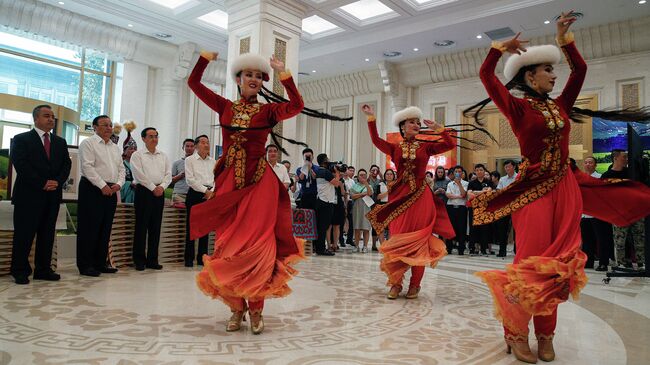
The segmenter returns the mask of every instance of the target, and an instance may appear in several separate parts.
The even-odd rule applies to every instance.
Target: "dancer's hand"
[[[270,65],[272,69],[276,72],[284,72],[285,70],[285,64],[280,60],[274,57],[276,56],[272,55],[270,59]]]
[[[507,41],[502,43],[502,44],[506,49],[507,52],[513,54],[521,54],[521,52],[526,52],[526,49],[524,47],[524,43],[528,43],[530,41],[526,40],[519,40],[521,33],[522,32],[518,32],[515,37]]]
[[[435,132],[436,131],[438,131],[444,128],[442,125],[434,121],[424,119],[423,122],[429,129]]]
[[[214,61],[217,60],[218,56],[218,52],[211,52],[203,50],[200,52],[200,56],[210,61]]]
[[[374,116],[375,114],[373,108],[367,104],[364,104],[362,107],[362,112],[367,116]]]
[[[568,31],[570,27],[577,19],[575,15],[573,14],[573,10],[567,12],[562,12],[557,22],[557,37],[561,40]]]

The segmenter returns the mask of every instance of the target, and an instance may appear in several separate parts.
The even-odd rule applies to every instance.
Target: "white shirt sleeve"
[[[292,183],[291,182],[291,180],[287,170],[285,166],[281,164],[280,165],[281,175],[282,175],[280,179],[283,183],[288,184]]]
[[[119,146],[116,145],[117,155],[119,157],[118,174],[118,180],[116,183],[121,187],[124,185],[126,176],[126,169],[123,162],[122,163],[121,155],[119,151]]]
[[[91,145],[95,140],[93,138],[89,138],[81,143],[79,147],[79,156],[81,172],[82,176],[89,180],[91,183],[100,189],[107,185],[105,181],[101,178],[99,174],[95,168],[95,154],[93,149]]]
[[[171,165],[170,161],[167,156],[167,155],[161,152],[161,153],[164,157],[165,172],[161,185],[163,189],[165,189],[170,185],[172,180],[171,169]]]

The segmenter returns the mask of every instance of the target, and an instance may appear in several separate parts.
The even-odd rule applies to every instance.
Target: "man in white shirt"
[[[593,269],[594,265],[596,248],[598,247],[598,236],[597,225],[600,224],[594,217],[588,215],[582,214],[581,221],[582,250],[586,253],[588,257],[585,264],[585,268]],[[583,161],[584,172],[595,178],[601,178],[601,174],[596,171],[596,159],[592,156],[588,156]]]
[[[314,244],[314,251],[317,255],[324,256],[334,256],[334,252],[327,249],[325,244],[326,240],[330,241],[331,224],[335,206],[337,205],[336,189],[340,184],[340,178],[338,170],[333,173],[326,167],[329,161],[326,154],[319,154],[317,157],[319,168],[316,173],[317,198],[316,211],[316,217],[318,237]],[[330,245],[334,244],[337,241],[332,241]],[[338,240],[338,236],[334,239]]]
[[[460,166],[456,166],[454,169],[454,179],[447,185],[446,194],[448,199],[447,204],[448,214],[456,235],[455,239],[458,243],[458,255],[464,255],[465,247],[465,243],[467,239],[467,229],[468,211],[466,206],[467,198],[467,191],[469,183],[461,178],[464,169]]]
[[[156,148],[158,143],[158,131],[151,126],[142,130],[141,136],[146,148],[133,153],[131,160],[132,171],[137,184],[134,201],[136,220],[133,247],[133,258],[136,270],[141,271],[146,267],[157,270],[163,269],[158,262],[158,251],[164,201],[164,192],[171,182],[171,167],[168,157]],[[145,245],[147,249],[145,256]]]
[[[499,245],[499,251],[496,257],[505,257],[507,253],[507,243],[509,234],[512,227],[511,217],[508,215],[495,222],[497,233],[496,237]],[[496,189],[500,190],[505,188],[515,181],[518,175],[515,171],[515,162],[512,160],[506,160],[504,163],[504,169],[506,174],[499,179]]]
[[[275,144],[270,144],[266,147],[267,161],[280,181],[285,187],[287,191],[291,183],[291,180],[286,167],[282,164],[278,162],[278,148]]]
[[[188,138],[184,140],[183,145],[184,157],[172,163],[172,182],[174,186],[172,197],[172,202],[175,204],[184,204],[186,201],[186,196],[189,188],[186,181],[185,170],[185,159],[188,157],[194,155],[195,147],[194,139]]]
[[[192,267],[194,258],[194,240],[190,240],[190,214],[192,206],[200,203],[212,198],[214,193],[214,169],[216,161],[209,155],[210,151],[210,143],[207,135],[200,135],[193,142],[195,149],[194,154],[185,158],[184,166],[185,172],[185,179],[189,188],[187,193],[186,200],[187,223],[186,228],[186,241],[184,258],[186,267]],[[198,265],[203,265],[203,255],[208,254],[208,235],[199,238],[199,242],[196,260]]]
[[[79,146],[80,169],[82,177],[79,183],[77,226],[77,266],[81,275],[96,277],[103,273],[115,273],[118,269],[107,266],[108,245],[117,203],[117,195],[125,181],[125,168],[123,164],[119,147],[111,141],[112,131],[112,121],[108,116],[102,115],[95,118],[92,123],[95,134],[81,142]]]

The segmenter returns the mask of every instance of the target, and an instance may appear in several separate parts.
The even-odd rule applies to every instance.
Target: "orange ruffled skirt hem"
[[[233,187],[234,178],[232,170],[227,170],[217,179],[216,186],[220,186],[214,199],[206,202],[212,205],[197,205],[203,209],[196,214],[215,214],[221,218],[213,222],[216,235],[215,249],[212,255],[203,257],[204,268],[196,277],[197,284],[201,291],[214,299],[219,299],[232,308],[238,308],[242,298],[251,301],[287,296],[292,291],[286,283],[298,273],[290,265],[304,258],[304,240],[294,238],[291,233],[291,211],[288,195],[271,169],[267,168],[259,182],[248,187],[249,191],[243,193]],[[239,194],[235,199],[230,199],[232,194]],[[227,214],[218,210],[228,209]],[[196,213],[193,207],[192,216]]]
[[[402,214],[393,220],[389,226],[390,238],[381,245],[379,251],[384,255],[379,267],[388,277],[387,286],[401,285],[404,274],[411,266],[427,266],[434,268],[437,264],[446,254],[446,247],[443,241],[433,235],[436,218],[436,210],[430,190],[426,189],[425,193],[410,207]]]

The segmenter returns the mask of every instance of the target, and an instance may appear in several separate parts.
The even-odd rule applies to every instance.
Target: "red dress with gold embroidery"
[[[474,212],[474,224],[486,224],[511,214],[516,237],[517,252],[513,264],[507,266],[505,271],[494,270],[477,273],[491,289],[495,302],[496,316],[502,321],[507,332],[518,335],[527,334],[530,317],[534,316],[536,333],[550,335],[554,331],[557,305],[567,300],[570,293],[576,297],[587,281],[584,271],[586,256],[581,250],[580,219],[583,212],[605,220],[629,224],[650,213],[650,195],[644,186],[628,181],[615,185],[613,181],[602,181],[572,171],[569,166],[569,135],[571,126],[568,114],[579,94],[588,68],[572,40],[561,47],[571,68],[571,74],[561,95],[555,99],[515,98],[500,82],[494,72],[502,53],[497,47],[491,49],[480,70],[480,77],[489,95],[502,113],[506,116],[518,140],[523,158],[517,180],[504,189],[483,194],[472,201]],[[617,201],[620,205],[622,198],[627,204],[627,210],[620,215],[621,209],[612,210],[609,202]],[[583,197],[587,203],[583,205]]]
[[[388,286],[401,285],[404,273],[411,267],[435,266],[446,253],[446,247],[440,239],[431,234],[436,233],[446,238],[454,237],[454,232],[441,199],[433,199],[432,192],[424,182],[427,166],[430,156],[445,152],[455,147],[455,142],[447,130],[441,133],[439,141],[425,142],[414,140],[406,140],[399,143],[389,143],[378,136],[375,119],[368,119],[368,127],[373,144],[384,153],[390,155],[397,167],[397,178],[389,188],[389,199],[387,204],[374,206],[367,216],[376,231],[381,232],[389,226],[390,238],[378,248],[384,254],[380,267],[388,276]]]
[[[287,91],[290,102],[268,104],[252,103],[242,100],[233,102],[214,93],[199,82],[209,61],[201,56],[188,80],[188,85],[198,97],[219,115],[220,125],[259,128],[236,131],[222,127],[224,155],[220,157],[215,166],[215,196],[211,200],[194,206],[191,211],[190,226],[191,237],[200,237],[214,230],[217,236],[214,253],[203,258],[204,267],[197,277],[197,283],[201,290],[211,297],[221,299],[232,308],[241,310],[241,298],[259,302],[267,297],[281,297],[291,293],[287,283],[296,272],[288,264],[304,256],[304,242],[293,237],[290,201],[287,191],[265,160],[265,145],[271,128],[279,122],[299,114],[305,106],[290,74],[281,74],[281,81]]]

